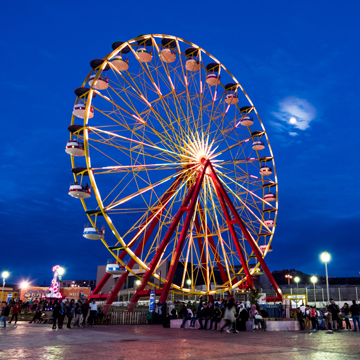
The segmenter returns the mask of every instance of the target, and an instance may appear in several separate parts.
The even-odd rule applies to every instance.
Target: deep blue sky
[[[49,2],[7,2],[2,4],[1,39],[1,119],[2,141],[0,162],[1,270],[8,269],[11,273],[10,282],[18,282],[20,278],[28,278],[38,283],[50,282],[52,265],[61,264],[68,270],[65,278],[95,278],[97,265],[105,263],[109,255],[101,244],[83,239],[82,232],[86,217],[80,203],[70,198],[66,193],[72,177],[69,157],[64,151],[74,98],[73,90],[80,86],[90,69],[89,61],[109,54],[113,41],[131,39],[140,34],[159,33],[175,35],[196,43],[222,61],[244,87],[257,108],[269,135],[277,166],[279,186],[279,216],[273,244],[274,250],[266,259],[271,270],[294,268],[310,273],[320,274],[324,272],[318,256],[324,249],[332,254],[329,276],[359,276],[359,182],[360,172],[358,162],[360,107],[359,97],[360,61],[358,16],[360,9],[359,1],[336,2],[270,1],[239,2],[185,1],[173,3],[168,1],[107,2],[101,3],[97,1],[77,2],[64,1],[56,5]],[[300,120],[295,127],[287,122],[294,114]]]

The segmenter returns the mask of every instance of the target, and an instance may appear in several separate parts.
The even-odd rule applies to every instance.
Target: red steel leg
[[[267,276],[278,296],[282,299],[283,295],[280,290],[276,282],[266,264],[255,242],[250,235],[238,213],[237,212],[235,207],[231,201],[221,182],[220,181],[211,164],[209,166],[211,170],[211,177],[215,186],[220,193],[227,204],[236,221],[239,225],[248,242],[260,263]]]
[[[218,197],[229,228],[232,237],[243,267],[245,275],[248,281],[251,288],[253,289],[255,288],[253,282],[252,277],[249,271],[245,258],[238,239],[233,223],[231,221],[229,212],[226,206],[223,198],[222,195],[217,187],[215,185],[215,189]],[[213,172],[212,175],[214,174]]]
[[[163,291],[159,301],[162,302],[166,302],[167,298],[170,288],[179,260],[185,240],[195,209],[197,201],[205,174],[205,172],[210,162],[206,162],[202,171],[199,175],[195,183],[195,189],[192,195],[191,202],[187,215],[185,219],[181,233],[176,247],[175,252],[172,258],[166,280],[163,287]]]
[[[149,269],[145,274],[142,281],[132,299],[127,309],[129,311],[133,311],[137,302],[139,298],[139,293],[143,291],[145,287],[156,268],[174,232],[184,212],[188,210],[187,207],[194,192],[196,185],[198,182],[199,178],[203,177],[203,172],[198,175],[197,181],[193,184],[188,193],[177,213],[174,218],[172,223],[169,228],[155,255],[150,264]]]

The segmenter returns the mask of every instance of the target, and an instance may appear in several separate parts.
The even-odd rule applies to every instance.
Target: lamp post
[[[327,262],[331,261],[330,260],[330,254],[328,252],[324,251],[321,255],[321,260],[325,263],[326,277],[327,295],[327,302],[329,305],[329,298],[330,300],[329,293],[328,274],[327,266]]]
[[[286,278],[288,279],[288,285],[290,285],[290,279],[294,278],[293,277],[292,275],[288,274],[286,274],[285,277]]]
[[[2,306],[3,296],[4,289],[5,285],[5,281],[8,276],[9,276],[9,272],[7,271],[3,271],[1,275],[3,279],[2,293],[1,296],[1,304],[0,308]]]
[[[315,285],[317,281],[317,277],[316,276],[312,276],[311,279],[311,281],[314,285],[314,293],[315,307],[316,309],[316,292]]]
[[[65,269],[63,267],[59,267],[57,270],[59,283],[59,293],[61,296],[61,288],[62,280],[62,276],[65,272]]]
[[[295,283],[296,281],[297,287],[297,296],[298,294],[298,284],[300,280],[300,279],[297,275],[294,279]]]

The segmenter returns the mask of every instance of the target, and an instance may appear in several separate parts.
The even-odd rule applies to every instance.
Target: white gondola
[[[106,273],[111,274],[115,274],[113,275],[120,274],[124,274],[126,272],[126,268],[125,267],[118,264],[107,264],[106,267]]]
[[[103,90],[107,89],[109,84],[109,80],[108,78],[101,75],[100,75],[97,80],[96,80],[94,85],[93,88],[99,90]],[[92,74],[94,75],[91,75],[88,81],[88,83],[91,87],[93,84],[94,80],[96,76],[96,74]]]
[[[267,202],[272,202],[276,201],[276,197],[275,195],[271,193],[268,193],[264,195],[264,200]]]
[[[254,141],[252,145],[252,149],[257,151],[262,150],[266,147],[265,146],[263,142],[261,141]]]
[[[99,240],[104,237],[104,233],[102,232],[97,231],[97,229],[93,227],[87,227],[84,229],[83,236],[85,238],[91,240]]]
[[[85,113],[86,105],[82,103],[78,103],[74,105],[73,111],[73,115],[79,118],[84,119],[85,115]],[[90,108],[89,114],[89,118],[93,118],[94,114],[94,110],[92,106]]]
[[[260,249],[262,252],[262,253],[266,253],[265,252],[267,248],[267,252],[271,252],[272,250],[272,246],[268,247],[268,245],[262,245],[261,244]]]
[[[160,56],[162,61],[168,63],[173,63],[176,59],[176,54],[174,52],[169,49],[166,48],[161,51]]]
[[[225,101],[226,103],[231,105],[233,104],[237,104],[239,100],[236,94],[234,94],[230,93],[225,96]]]
[[[252,118],[249,116],[245,116],[241,118],[240,123],[242,126],[246,126],[248,127],[253,125],[253,118]]]
[[[274,227],[274,220],[270,219],[266,220],[264,222],[267,227],[270,228]]]
[[[217,74],[213,73],[209,73],[206,77],[206,83],[210,86],[214,86],[219,84],[220,83],[220,79],[219,79]]]
[[[267,176],[272,174],[273,173],[272,168],[271,168],[267,166],[262,166],[260,169],[260,174],[263,175]]]
[[[81,185],[77,184],[72,184],[70,186],[68,194],[73,197],[75,198],[84,199],[89,198],[91,195],[91,191],[90,187],[85,188]]]
[[[127,71],[129,67],[129,65],[128,60],[123,60],[122,56],[120,54],[116,54],[110,61],[111,63],[117,70],[122,71]]]
[[[141,62],[149,62],[151,61],[153,57],[151,53],[149,52],[144,48],[140,48],[136,50],[136,52],[138,57]]]
[[[65,150],[66,153],[70,155],[80,157],[80,156],[84,156],[85,154],[83,143],[80,143],[76,140],[68,140],[67,143]]]
[[[194,71],[194,72],[199,70],[201,66],[200,67],[200,63],[196,60],[192,58],[186,60],[185,67],[187,71]]]

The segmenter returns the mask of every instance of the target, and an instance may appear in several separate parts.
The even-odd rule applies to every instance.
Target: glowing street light
[[[29,287],[30,283],[27,281],[22,281],[20,284],[20,288],[23,289],[27,289]]]
[[[8,271],[3,271],[1,274],[1,275],[3,279],[2,293],[1,296],[1,306],[2,304],[3,298],[3,294],[5,285],[5,281],[7,277],[8,278],[10,274],[9,273]]]
[[[300,281],[300,279],[297,275],[294,279],[295,283],[296,281],[297,287],[297,295],[298,293],[298,284]]]
[[[321,255],[321,260],[325,263],[326,277],[327,295],[327,301],[329,305],[329,300],[330,300],[329,296],[329,292],[328,275],[327,264],[330,260],[330,254],[328,252],[324,251]]]
[[[286,274],[285,277],[286,278],[288,279],[288,285],[290,285],[290,279],[294,278],[293,277],[292,275],[288,274]]]
[[[65,269],[63,267],[59,267],[57,270],[57,272],[60,278],[65,272]]]
[[[191,279],[187,279],[186,282],[187,285],[190,286],[192,282]]]
[[[140,280],[136,280],[135,283],[137,286],[140,286],[141,282]]]
[[[317,281],[318,280],[316,276],[312,276],[311,279],[311,281],[314,285],[314,293],[315,307],[316,309],[316,292],[315,285]]]

